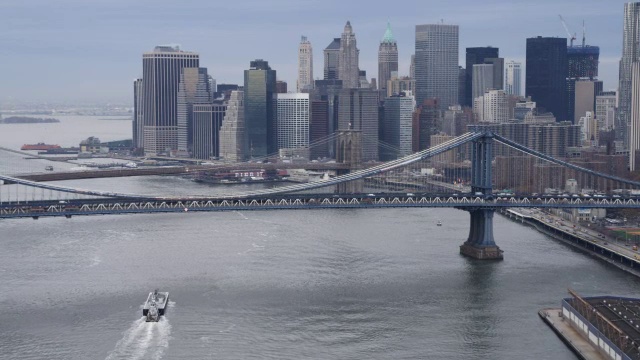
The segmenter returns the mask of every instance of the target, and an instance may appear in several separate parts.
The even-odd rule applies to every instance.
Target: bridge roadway
[[[31,218],[63,216],[149,213],[233,211],[290,209],[390,208],[431,207],[431,208],[446,207],[464,210],[515,208],[640,208],[640,197],[620,197],[578,198],[518,196],[500,197],[466,194],[453,195],[447,194],[416,194],[410,193],[352,194],[342,195],[326,194],[299,194],[225,198],[188,197],[184,198],[169,197],[165,198],[102,198],[54,201],[0,202],[0,218]]]
[[[606,236],[601,233],[580,225],[572,223],[555,215],[545,213],[538,209],[530,208],[528,209],[508,209],[502,213],[517,221],[524,220],[538,230],[572,246],[586,250],[592,253],[598,257],[614,265],[637,276],[640,276],[640,254],[637,250],[633,250],[632,243],[628,241],[619,242],[618,239]]]
[[[26,180],[38,182],[44,182],[83,179],[115,177],[160,175],[178,175],[199,172],[203,172],[212,174],[221,172],[258,170],[299,169],[303,169],[317,171],[342,170],[349,169],[349,164],[335,163],[240,163],[238,164],[209,166],[205,165],[171,166],[129,168],[101,169],[78,171],[53,172],[17,175],[14,177]]]

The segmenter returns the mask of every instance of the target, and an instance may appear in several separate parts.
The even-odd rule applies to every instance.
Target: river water
[[[540,308],[557,306],[569,287],[585,295],[612,294],[638,296],[640,282],[636,278],[498,215],[495,219],[496,240],[506,254],[503,262],[479,262],[460,256],[458,248],[468,234],[469,215],[455,209],[386,209],[382,210],[329,210],[167,214],[39,219],[0,220],[0,359],[467,359],[576,359],[572,353],[536,315]],[[65,185],[119,189],[123,192],[163,191],[167,193],[221,190],[174,178],[156,177],[73,181]],[[154,287],[170,292],[171,306],[160,323],[146,323],[141,320],[141,305]],[[98,120],[86,119],[87,127]]]

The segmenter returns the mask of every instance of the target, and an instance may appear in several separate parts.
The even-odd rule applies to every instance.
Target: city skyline
[[[63,0],[52,4],[42,1],[32,1],[27,5],[17,1],[9,0],[0,5],[0,44],[5,50],[0,56],[0,61],[14,70],[6,73],[0,93],[0,102],[36,100],[49,101],[121,100],[131,102],[131,80],[142,75],[139,54],[160,44],[180,44],[182,49],[199,53],[203,64],[219,83],[242,83],[244,64],[255,58],[265,58],[277,72],[279,79],[295,85],[297,72],[297,48],[301,35],[306,35],[317,48],[322,49],[341,33],[346,21],[351,21],[358,38],[358,47],[361,51],[359,67],[372,77],[377,75],[377,49],[387,21],[391,22],[399,51],[399,75],[409,75],[409,62],[413,50],[415,25],[443,23],[460,26],[459,63],[463,64],[464,48],[476,46],[493,46],[501,48],[501,57],[524,63],[526,38],[539,36],[567,37],[556,15],[562,13],[572,31],[580,35],[582,19],[587,23],[587,44],[601,46],[600,76],[606,89],[617,88],[618,63],[622,54],[622,18],[624,1],[617,0],[604,3],[595,1],[539,2],[535,5],[494,0],[490,5],[467,2],[463,4],[429,4],[429,16],[415,15],[421,11],[407,11],[406,15],[391,17],[373,4],[369,9],[363,9],[356,4],[339,4],[343,10],[338,16],[332,10],[338,1],[303,1],[293,4],[280,0],[268,4],[254,1],[243,1],[221,6],[191,2],[176,4],[163,1],[150,2],[142,1],[133,4],[118,0],[78,7],[79,1]],[[320,78],[321,51],[314,53],[315,78]],[[427,6],[417,1],[408,1],[402,7],[419,9]],[[523,24],[518,14],[527,13],[527,23]],[[314,13],[309,21],[303,13]],[[491,25],[493,20],[500,23],[499,27]],[[265,36],[278,41],[265,41]],[[166,18],[175,18],[170,24]]]

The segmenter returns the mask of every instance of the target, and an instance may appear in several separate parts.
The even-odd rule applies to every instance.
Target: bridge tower
[[[469,236],[466,242],[460,246],[460,253],[467,256],[478,259],[499,260],[503,259],[503,252],[495,243],[493,233],[493,217],[495,209],[478,208],[476,209],[464,209],[470,213],[470,229]],[[473,195],[490,199],[492,196],[492,181],[493,135],[488,132],[484,136],[472,142],[472,172],[471,176],[472,182],[471,187]]]
[[[336,145],[336,162],[349,164],[349,170],[338,170],[337,175],[343,175],[362,168],[362,131],[349,129],[350,130],[342,130],[338,131]],[[364,180],[361,179],[338,184],[336,188],[336,193],[363,193],[363,188]]]

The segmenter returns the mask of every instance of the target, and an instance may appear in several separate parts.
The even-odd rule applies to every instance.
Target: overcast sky
[[[460,25],[460,64],[464,66],[464,48],[476,46],[499,46],[501,57],[525,62],[526,37],[543,36],[567,37],[557,14],[562,14],[572,32],[577,32],[581,42],[582,20],[586,20],[587,44],[600,46],[600,77],[606,89],[616,89],[622,40],[623,0],[402,0],[229,0],[0,0],[0,102],[21,101],[77,101],[132,102],[132,80],[142,74],[142,53],[159,44],[179,44],[182,49],[200,53],[200,62],[219,83],[242,83],[244,70],[252,59],[263,58],[277,71],[278,78],[288,82],[290,91],[295,89],[297,66],[297,49],[301,35],[306,35],[312,44],[314,52],[314,78],[322,78],[322,51],[334,37],[339,37],[347,20],[351,21],[360,51],[360,66],[370,77],[377,77],[377,49],[389,19],[398,44],[401,75],[408,75],[410,55],[414,52],[415,25],[441,22]]]

